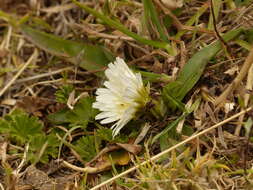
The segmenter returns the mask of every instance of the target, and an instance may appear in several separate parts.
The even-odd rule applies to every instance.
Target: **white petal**
[[[145,105],[146,103],[149,92],[148,88],[144,88],[140,72],[136,74],[131,71],[123,59],[117,57],[113,63],[108,64],[108,68],[105,72],[106,77],[108,80],[104,82],[105,88],[98,88],[96,92],[96,102],[91,106],[98,109],[102,112],[96,116],[95,119],[100,121],[101,124],[105,124],[115,122],[111,128],[113,129],[113,136],[117,135],[124,126],[133,118],[140,107]],[[142,102],[142,104],[139,103]]]
[[[98,120],[103,119],[109,117],[113,117],[117,116],[117,114],[113,112],[102,112],[96,116],[95,119]]]
[[[106,119],[104,119],[101,121],[99,122],[102,124],[112,123],[113,122],[119,120],[119,118],[117,117],[110,117]]]

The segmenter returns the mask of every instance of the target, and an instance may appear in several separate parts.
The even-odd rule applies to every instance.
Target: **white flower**
[[[108,65],[108,69],[104,72],[108,80],[103,83],[106,88],[101,88],[97,89],[96,94],[96,101],[93,105],[93,107],[98,109],[102,112],[95,117],[96,120],[101,120],[100,124],[106,124],[110,123],[115,122],[111,128],[113,129],[113,136],[116,136],[120,131],[130,120],[134,118],[136,114],[140,109],[144,107],[149,100],[149,84],[146,88],[143,84],[142,78],[140,73],[133,73],[126,64],[123,59],[117,57],[115,62]]]

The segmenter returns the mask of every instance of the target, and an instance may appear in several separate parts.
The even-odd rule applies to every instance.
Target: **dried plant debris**
[[[1,0],[0,5],[0,178],[0,189],[14,190],[29,189],[70,189],[183,189],[253,189],[252,181],[253,145],[253,104],[253,0],[222,1],[218,0],[203,1],[161,0],[92,0],[88,1],[78,0]]]

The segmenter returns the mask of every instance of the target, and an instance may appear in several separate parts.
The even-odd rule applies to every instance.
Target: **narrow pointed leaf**
[[[185,66],[184,66],[179,74],[178,78],[164,87],[163,92],[164,99],[168,102],[170,107],[175,108],[173,107],[178,107],[172,101],[167,98],[168,96],[178,100],[179,101],[181,101],[185,96],[194,86],[200,78],[208,62],[211,59],[222,49],[222,45],[219,40],[203,48],[198,52],[192,56],[192,57]],[[227,32],[224,36],[223,34],[223,38],[226,42],[227,41],[231,40],[237,37],[243,30],[244,29],[237,29]]]
[[[105,48],[85,43],[81,43],[73,41],[63,39],[57,36],[40,31],[32,28],[26,25],[21,25],[20,28],[25,37],[26,37],[33,43],[42,49],[54,55],[66,58],[73,63],[89,71],[96,70],[100,70],[107,66],[109,62],[113,61],[113,57],[111,53],[108,52]]]

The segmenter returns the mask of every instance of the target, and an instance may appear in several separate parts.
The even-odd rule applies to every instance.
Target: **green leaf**
[[[55,94],[56,98],[56,100],[57,102],[66,104],[68,100],[70,94],[74,89],[73,85],[65,85],[63,86],[59,89],[57,90]]]
[[[40,162],[44,163],[48,163],[50,157],[55,158],[57,157],[58,149],[60,142],[55,135],[55,134],[46,135],[40,134],[32,137],[31,141],[28,154],[28,160],[32,162],[32,163],[36,163],[40,161]]]
[[[84,97],[86,98],[81,98],[76,105],[75,105],[73,110],[66,109],[60,110],[61,111],[49,115],[48,117],[49,121],[56,124],[60,124],[69,123],[73,125],[80,125],[84,128],[86,128],[87,124],[94,119],[97,114],[98,110],[92,108],[92,104],[94,101],[94,99],[90,97]]]
[[[172,79],[173,78],[163,73],[161,74],[154,73],[145,71],[142,71],[135,68],[134,72],[135,71],[141,73],[141,74],[143,77],[144,82],[164,82],[166,83],[171,81]]]
[[[172,96],[171,97],[169,93],[164,93],[163,95],[164,99],[165,99],[173,105],[180,109],[181,111],[185,111],[185,105],[183,103]],[[177,83],[175,81],[174,85],[175,83],[175,87]]]
[[[80,125],[81,125],[84,127],[86,127],[89,121],[93,120],[95,117],[97,113],[97,110],[92,107],[92,103],[94,102],[94,99],[90,97],[86,97],[81,99],[80,99],[78,103],[75,105],[74,109],[69,111],[66,116],[68,121],[73,124]]]
[[[97,70],[101,70],[102,68],[106,67],[108,63],[114,60],[114,58],[111,53],[108,52],[105,48],[98,46],[93,45],[86,43],[81,43],[63,39],[57,36],[40,31],[23,24],[24,25],[20,25],[20,29],[25,37],[26,37],[33,43],[42,49],[54,55],[63,57],[67,59],[71,62],[89,71]],[[102,73],[97,74],[102,76]]]
[[[193,56],[188,62],[182,69],[179,74],[178,78],[175,81],[168,84],[163,88],[163,96],[165,101],[166,99],[168,103],[171,108],[175,108],[176,106],[174,102],[167,98],[168,97],[172,97],[174,100],[181,101],[185,96],[194,86],[197,82],[203,73],[204,70],[209,60],[213,58],[222,48],[222,44],[218,41],[215,42],[201,49],[200,51],[193,55]],[[228,41],[237,37],[243,30],[241,29],[237,29],[228,32],[224,35],[223,36],[224,41]]]
[[[15,137],[21,141],[22,143],[22,141],[24,142],[28,140],[26,139],[30,139],[34,136],[38,134],[41,134],[42,132],[43,125],[38,120],[38,118],[34,117],[30,117],[27,115],[19,115],[13,117],[13,121],[11,124],[11,135]]]
[[[60,124],[69,123],[69,119],[68,121],[67,114],[71,111],[67,108],[65,108],[61,110],[54,113],[48,115],[47,118],[51,123],[59,125],[57,124]]]
[[[77,141],[74,147],[75,151],[80,155],[83,160],[88,162],[89,161],[96,155],[95,140],[94,136],[84,136],[77,140]]]
[[[8,133],[9,136],[16,141],[22,144],[29,142],[32,138],[34,136],[39,135],[44,132],[42,130],[43,126],[42,124],[38,119],[38,118],[31,116],[30,118],[27,113],[22,112],[21,111],[19,115],[16,111],[16,113],[10,114],[5,117],[5,121],[3,120],[0,121],[1,129],[0,127],[0,132],[3,133]]]
[[[28,156],[27,160],[33,163],[41,162],[43,163],[47,163],[50,156],[54,158],[56,157],[58,152],[59,142],[55,135],[51,134],[47,135],[42,130],[43,126],[41,122],[35,117],[29,117],[29,115],[24,112],[19,110],[15,110],[10,114],[6,115],[3,119],[0,119],[0,133],[8,134],[7,138],[11,139],[12,143],[16,143],[22,146],[29,143]]]

